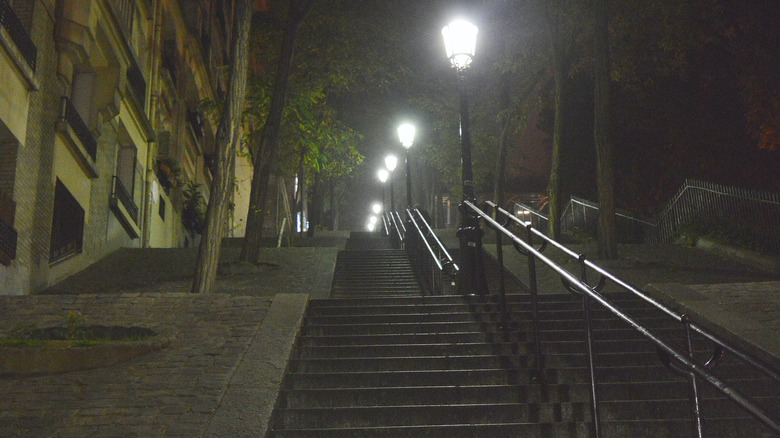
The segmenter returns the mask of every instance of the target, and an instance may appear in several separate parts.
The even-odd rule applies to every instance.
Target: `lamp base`
[[[484,261],[482,242],[483,231],[480,227],[478,219],[472,214],[466,211],[465,205],[461,204],[460,208],[463,219],[462,224],[456,234],[459,239],[459,255],[460,259],[456,290],[458,294],[465,295],[478,295],[483,296],[489,293],[485,276]]]

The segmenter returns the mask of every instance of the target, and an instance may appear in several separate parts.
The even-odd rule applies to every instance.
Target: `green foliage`
[[[85,320],[81,313],[76,311],[70,310],[65,318],[67,330],[67,339],[72,340],[77,339],[81,339],[85,336],[84,327]]]
[[[183,192],[184,200],[182,214],[182,223],[186,229],[192,234],[202,234],[205,226],[206,207],[207,207],[204,196],[201,191],[201,184],[194,184],[189,182]]]
[[[677,234],[678,240],[682,240],[686,244],[691,246],[695,245],[696,241],[699,237],[705,237],[709,239],[729,246],[747,249],[772,256],[776,256],[780,255],[766,239],[761,237],[752,227],[735,223],[727,224],[717,221],[707,222],[688,223],[681,226]]]

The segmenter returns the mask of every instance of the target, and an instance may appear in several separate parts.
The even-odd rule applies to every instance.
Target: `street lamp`
[[[398,127],[398,133],[400,141],[406,151],[405,160],[406,158],[407,199],[407,208],[411,209],[412,207],[411,171],[410,170],[410,148],[412,147],[415,133],[415,127],[409,123],[405,123]]]
[[[465,75],[475,53],[476,46],[477,26],[462,20],[456,20],[443,28],[442,32],[446,53],[457,73],[457,80],[460,105],[460,128],[463,202],[460,207],[461,219],[461,225],[457,233],[459,238],[460,268],[457,285],[457,291],[461,294],[487,294],[487,289],[484,271],[484,262],[482,252],[482,236],[483,232],[480,227],[478,216],[465,205],[465,201],[475,202],[471,152],[471,144],[467,94],[465,87]]]
[[[391,203],[391,211],[394,212],[395,210],[394,198],[393,179],[393,172],[397,165],[397,158],[393,155],[388,155],[385,159],[385,163],[386,167],[390,174],[390,181]]]
[[[374,214],[375,215],[379,215],[379,214],[382,210],[382,206],[378,203],[374,203],[372,206],[372,211]]]
[[[382,203],[383,209],[385,206],[385,183],[387,182],[389,175],[389,173],[387,169],[381,168],[377,173],[377,175],[379,179],[382,184]]]

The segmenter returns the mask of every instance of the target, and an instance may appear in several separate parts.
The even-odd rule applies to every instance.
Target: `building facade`
[[[223,67],[228,61],[235,1],[229,0],[0,0],[0,237],[0,294],[25,294],[40,291],[122,247],[176,247],[192,245],[199,224],[198,215],[208,195],[217,115],[205,108],[215,107],[228,89]]]

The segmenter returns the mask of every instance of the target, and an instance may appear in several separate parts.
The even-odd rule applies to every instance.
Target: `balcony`
[[[130,86],[130,90],[138,106],[142,113],[144,108],[146,89],[146,83],[140,68],[135,64],[134,64],[128,68],[126,74],[127,79]]]
[[[35,71],[37,59],[37,48],[30,37],[23,25],[16,15],[11,6],[7,0],[0,0],[0,24],[6,31],[31,69]]]
[[[140,230],[138,226],[138,220],[139,210],[135,203],[131,194],[127,190],[119,178],[115,176],[113,178],[113,189],[109,200],[110,206],[115,215],[125,230],[131,237],[135,238],[140,236]]]
[[[68,140],[68,144],[74,151],[76,156],[81,158],[79,164],[90,178],[97,178],[97,169],[95,164],[97,152],[97,141],[85,122],[69,98],[63,96],[61,99],[61,107],[60,118],[57,124],[57,129],[65,134]]]

